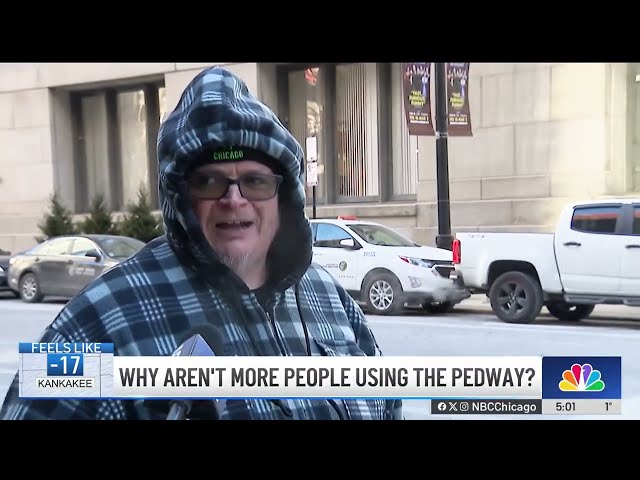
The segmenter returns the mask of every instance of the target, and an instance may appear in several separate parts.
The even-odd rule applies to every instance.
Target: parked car
[[[366,304],[368,310],[376,314],[390,315],[398,312],[407,304],[417,304],[432,312],[448,312],[457,304],[470,296],[469,291],[448,276],[454,269],[451,251],[417,244],[396,231],[379,223],[358,220],[353,217],[339,217],[335,219],[311,219],[314,240],[313,249],[313,260],[333,275],[355,300]]]
[[[111,235],[66,235],[52,238],[10,258],[9,276],[9,287],[17,292],[25,302],[34,303],[42,301],[44,297],[51,296],[66,298],[72,297],[110,268],[139,251],[146,244],[134,238]]]
[[[560,215],[554,233],[457,233],[454,242],[455,275],[474,293],[487,293],[494,312],[502,321],[512,323],[530,323],[538,316],[543,306],[558,319],[575,321],[586,318],[591,314],[596,304],[621,304],[640,307],[640,199],[618,199],[592,200],[567,204]]]
[[[18,296],[9,286],[8,279],[8,272],[11,255],[9,251],[6,251],[0,248],[0,292],[11,292]]]

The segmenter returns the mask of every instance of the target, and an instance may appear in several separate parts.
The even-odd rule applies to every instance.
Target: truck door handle
[[[629,244],[628,246],[627,244],[625,248],[630,249],[640,249],[640,245],[638,244]]]
[[[581,243],[573,241],[569,241],[571,242],[566,242],[562,245],[567,246],[581,246]]]

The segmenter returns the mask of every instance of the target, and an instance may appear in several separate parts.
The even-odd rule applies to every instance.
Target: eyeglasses
[[[246,199],[250,201],[258,201],[271,199],[277,194],[280,184],[282,183],[283,177],[279,175],[256,173],[250,173],[243,175],[236,179],[230,178],[218,173],[195,173],[189,178],[188,182],[192,195],[198,198],[207,199],[218,200],[226,195],[231,185],[238,185],[241,195]]]

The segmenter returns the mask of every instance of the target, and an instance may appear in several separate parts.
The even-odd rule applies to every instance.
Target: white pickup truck
[[[555,233],[456,233],[453,246],[454,274],[472,293],[483,293],[488,295],[493,311],[502,321],[512,323],[529,323],[535,320],[544,305],[554,317],[563,320],[579,320],[589,317],[596,304],[621,304],[640,307],[640,198],[623,198],[569,203],[563,210],[558,220]]]

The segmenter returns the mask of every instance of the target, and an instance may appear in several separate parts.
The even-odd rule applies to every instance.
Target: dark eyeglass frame
[[[283,181],[283,176],[278,174],[260,173],[256,172],[246,173],[234,179],[217,172],[203,173],[205,172],[198,172],[191,175],[187,181],[192,196],[200,199],[217,200],[225,197],[228,193],[231,185],[237,185],[239,191],[242,197],[250,201],[262,201],[271,199],[276,196]],[[242,189],[242,181],[252,177],[275,179],[276,182],[273,194],[266,196],[245,195]],[[225,182],[226,184],[221,194],[216,196],[200,192],[192,182],[197,178],[204,178],[214,178],[218,181]]]

